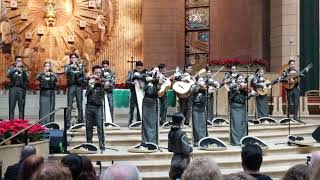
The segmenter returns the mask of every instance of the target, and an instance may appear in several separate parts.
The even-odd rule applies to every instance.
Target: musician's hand
[[[250,94],[251,96],[255,96],[257,93],[253,90],[251,90]]]
[[[289,82],[290,83],[295,83],[294,79],[290,79]]]

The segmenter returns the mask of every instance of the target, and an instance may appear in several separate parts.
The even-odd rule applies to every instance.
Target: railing
[[[27,146],[28,142],[28,130],[35,125],[41,122],[53,114],[63,109],[64,109],[64,143],[63,141],[64,152],[66,152],[67,148],[67,120],[66,120],[68,108],[69,109],[71,108],[67,107],[61,107],[59,108],[58,108],[46,115],[42,118],[33,123],[27,127],[21,130],[15,134],[11,136],[6,139],[3,140],[0,144],[1,145],[5,143],[14,138],[23,133],[25,133],[25,143]]]

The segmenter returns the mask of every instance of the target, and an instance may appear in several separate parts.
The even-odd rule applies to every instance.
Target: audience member
[[[32,180],[72,180],[72,176],[70,171],[69,168],[63,166],[62,164],[58,163],[45,163],[47,164],[43,164],[34,174],[32,178]]]
[[[310,164],[311,168],[315,168],[319,166],[318,165],[320,161],[320,151],[315,151],[317,152],[313,152],[310,157]]]
[[[181,179],[184,180],[222,180],[222,175],[220,170],[218,166],[213,160],[209,159],[196,159],[192,161],[184,172]]]
[[[246,174],[242,172],[241,172],[239,173],[238,173],[226,175],[222,178],[225,180],[256,180],[256,178],[255,178],[250,175]]]
[[[193,151],[192,146],[188,141],[188,138],[185,132],[182,131],[181,126],[184,119],[184,115],[180,112],[173,114],[172,120],[171,129],[168,135],[168,150],[169,152],[173,152],[174,154],[171,161],[171,165],[169,175],[170,179],[174,180],[179,179],[180,179],[183,173],[183,172],[187,167],[190,161],[190,157]]]
[[[283,178],[283,180],[309,180],[309,176],[311,175],[312,171],[312,170],[308,165],[304,164],[299,164],[290,168],[286,173]]]
[[[241,155],[242,161],[242,166],[244,170],[245,173],[250,175],[254,177],[258,180],[268,180],[273,179],[268,176],[264,175],[260,173],[260,168],[263,161],[263,156],[261,147],[255,144],[247,144],[249,145],[245,145],[242,149]]]
[[[20,168],[23,161],[30,156],[36,154],[36,150],[33,146],[27,145],[28,146],[24,146],[21,152],[20,157],[20,161],[17,163],[13,165],[8,167],[4,175],[4,180],[17,180],[19,173]]]
[[[78,180],[97,180],[98,178],[96,174],[95,170],[90,159],[85,156],[83,156],[81,157],[82,161],[82,170],[79,176]]]
[[[61,163],[65,166],[69,168],[73,178],[73,180],[78,180],[80,174],[82,169],[82,160],[80,156],[75,154],[70,154],[66,156],[61,160]]]
[[[113,165],[105,170],[100,176],[100,180],[141,180],[142,178],[141,179],[140,173],[136,166],[131,165],[127,165],[115,164],[117,165]]]
[[[44,163],[44,158],[42,156],[32,155],[23,161],[23,162],[20,169],[19,173],[18,180],[31,180],[32,176],[37,169]]]

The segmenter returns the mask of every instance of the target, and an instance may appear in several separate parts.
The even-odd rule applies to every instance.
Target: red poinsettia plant
[[[23,129],[31,125],[31,123],[29,120],[15,119],[13,120],[4,120],[0,121],[0,141],[2,141],[7,138],[17,133]],[[40,124],[34,124],[28,131],[28,141],[30,142],[39,141],[44,139],[44,135],[46,128],[44,127]],[[5,144],[19,144],[24,142],[25,138],[25,134],[23,133],[22,133],[11,140],[11,141]]]
[[[118,89],[126,89],[127,87],[125,83],[118,83],[120,84],[115,84],[115,88]]]
[[[266,66],[268,65],[268,61],[264,59],[249,59],[231,58],[228,58],[224,59],[219,59],[211,60],[207,63],[212,66],[215,65],[221,65],[219,66],[226,65],[245,66],[247,65],[260,66]]]

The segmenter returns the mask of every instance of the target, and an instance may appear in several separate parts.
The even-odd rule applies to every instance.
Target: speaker
[[[320,142],[320,126],[316,129],[315,130],[312,134],[312,137],[318,142]]]
[[[49,152],[50,154],[57,153],[63,153],[64,151],[64,139],[63,134],[64,136],[63,130],[51,129],[53,130],[48,130],[47,133],[49,136]]]

